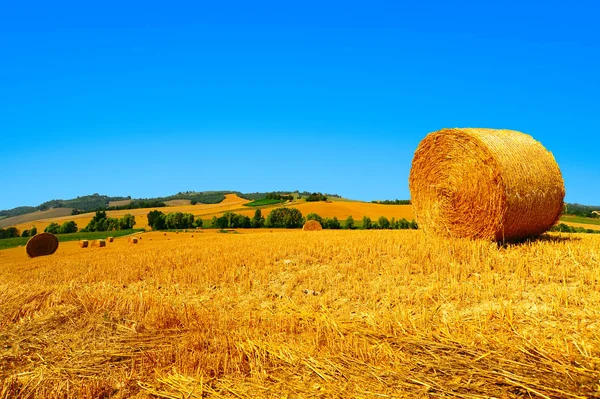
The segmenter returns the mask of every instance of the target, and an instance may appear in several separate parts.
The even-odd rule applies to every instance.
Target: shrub
[[[354,220],[352,216],[348,216],[346,220],[345,219],[344,227],[347,229],[353,229],[354,227]]]
[[[381,229],[389,229],[390,227],[390,223],[388,219],[384,216],[380,216],[378,220],[378,223]]]
[[[367,216],[364,216],[362,220],[363,222],[363,229],[371,229],[373,228],[371,219]]]
[[[52,222],[45,228],[44,232],[50,233],[53,234],[58,234],[60,227],[61,226],[54,222]]]
[[[67,221],[59,228],[58,233],[62,234],[66,234],[73,233],[77,232],[78,230],[77,224],[73,221]]]

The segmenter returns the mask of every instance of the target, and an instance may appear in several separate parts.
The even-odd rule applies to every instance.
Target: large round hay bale
[[[322,227],[320,223],[316,220],[308,220],[303,226],[303,230],[306,231],[318,231],[322,230]]]
[[[530,136],[516,131],[507,130],[463,128],[441,129],[430,134],[420,143],[415,153],[410,174],[409,183],[414,213],[420,228],[425,231],[452,237],[489,239],[499,241],[517,240],[538,235],[546,231],[557,222],[562,212],[565,193],[564,184],[560,170],[552,154]]]
[[[29,239],[26,245],[26,251],[29,257],[35,257],[49,255],[55,253],[59,245],[57,237],[53,234],[44,232],[37,234]]]

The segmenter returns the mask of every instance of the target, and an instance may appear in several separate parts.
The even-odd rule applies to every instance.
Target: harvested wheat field
[[[79,397],[96,398],[309,397],[330,398],[441,397],[480,398],[498,397],[557,398],[600,396],[600,236],[551,234],[526,244],[500,246],[491,242],[434,238],[417,231],[324,231],[319,234],[262,229],[261,233],[223,234],[216,233],[146,234],[137,246],[128,245],[125,237],[106,247],[81,251],[76,242],[63,244],[54,255],[29,259],[21,247],[1,252],[0,260],[0,398],[40,398]]]

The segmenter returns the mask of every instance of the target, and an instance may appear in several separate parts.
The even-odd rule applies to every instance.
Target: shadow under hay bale
[[[563,179],[559,168],[552,154],[530,136],[516,131],[491,129],[453,128],[431,133],[420,143],[415,153],[410,173],[409,184],[414,212],[419,225],[424,231],[451,237],[488,239],[498,241],[511,241],[540,235],[556,223],[562,212],[565,192]]]
[[[303,231],[319,231],[323,229],[320,223],[316,220],[310,220],[306,222],[303,227]]]
[[[87,240],[80,240],[79,243],[79,247],[82,248],[88,248],[89,244],[89,241]]]
[[[46,232],[37,234],[28,240],[26,247],[26,251],[29,257],[34,257],[50,255],[56,252],[58,248],[59,244],[57,237],[50,233],[44,233]]]

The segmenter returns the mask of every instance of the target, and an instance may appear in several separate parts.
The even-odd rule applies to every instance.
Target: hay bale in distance
[[[128,241],[129,241],[129,243],[133,244],[137,244],[138,242],[138,238],[136,237],[130,237]]]
[[[114,241],[114,237],[109,237],[105,240],[107,240],[107,242],[112,243]]]
[[[29,257],[34,257],[50,255],[56,252],[59,245],[57,237],[53,234],[44,232],[37,234],[29,239],[26,245],[26,252]]]
[[[564,184],[560,170],[552,154],[530,136],[516,131],[506,130],[468,128],[463,129],[453,128],[431,133],[421,141],[415,153],[410,173],[409,184],[414,212],[419,226],[425,231],[451,237],[511,241],[538,235],[546,231],[557,222],[563,209],[563,202],[565,194]]]
[[[79,247],[82,248],[86,248],[90,245],[89,244],[88,240],[80,240],[79,243]]]
[[[316,220],[310,220],[306,222],[303,227],[303,231],[318,231],[322,230],[322,227],[320,223]]]
[[[99,247],[106,247],[106,240],[100,239],[96,241],[96,245]]]

